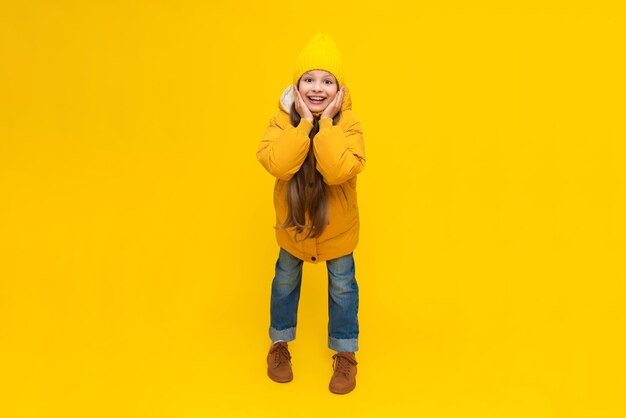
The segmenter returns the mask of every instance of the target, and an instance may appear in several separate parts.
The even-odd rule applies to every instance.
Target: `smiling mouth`
[[[308,97],[307,95],[308,100],[312,103],[316,104],[320,104],[324,102],[326,98],[316,96]]]

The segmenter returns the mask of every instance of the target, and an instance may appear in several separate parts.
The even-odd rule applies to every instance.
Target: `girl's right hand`
[[[297,85],[293,85],[294,99],[296,110],[301,117],[301,118],[306,119],[312,124],[314,119],[312,114],[306,105],[299,92],[296,86]]]

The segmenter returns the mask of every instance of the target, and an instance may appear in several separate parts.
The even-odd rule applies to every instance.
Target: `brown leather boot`
[[[358,364],[355,358],[355,354],[350,352],[339,352],[333,356],[334,363],[333,364],[334,373],[331,379],[329,386],[330,391],[337,394],[345,394],[350,392],[356,387],[356,376],[357,370],[356,365]]]
[[[276,382],[283,383],[289,382],[293,379],[293,375],[291,365],[291,356],[287,347],[288,346],[287,342],[278,342],[272,345],[267,356],[267,361],[268,367],[267,372],[269,377]]]

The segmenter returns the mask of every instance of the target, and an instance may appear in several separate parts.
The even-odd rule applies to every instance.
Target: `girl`
[[[300,54],[294,71],[293,84],[285,89],[279,101],[279,111],[272,117],[258,148],[257,157],[266,170],[276,178],[274,190],[274,205],[276,213],[276,238],[280,248],[271,293],[269,335],[272,342],[267,358],[269,377],[278,382],[292,381],[291,356],[286,345],[295,338],[303,261],[314,263],[326,261],[328,273],[328,347],[337,352],[333,357],[333,374],[329,386],[332,393],[348,393],[355,388],[356,364],[355,353],[358,349],[359,324],[357,315],[359,302],[353,255],[359,236],[359,220],[356,189],[356,176],[364,169],[365,153],[361,125],[351,110],[351,99],[345,83],[341,55],[330,35],[318,33],[309,41]]]

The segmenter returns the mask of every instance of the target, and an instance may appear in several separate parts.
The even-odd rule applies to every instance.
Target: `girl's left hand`
[[[345,89],[345,85],[343,85],[336,95],[334,99],[325,109],[319,119],[326,117],[333,119],[337,113],[341,110]]]

